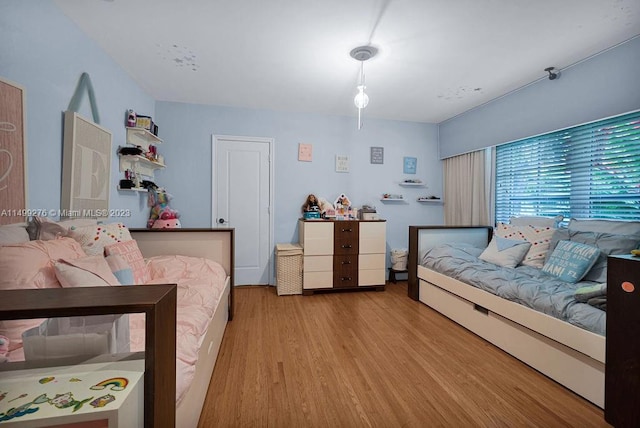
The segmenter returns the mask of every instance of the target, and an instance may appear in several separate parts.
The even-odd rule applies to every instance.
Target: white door
[[[273,223],[271,214],[273,173],[272,168],[273,139],[265,138],[221,136],[214,136],[212,153],[214,157],[212,164],[214,168],[212,188],[214,192],[212,199],[213,224],[218,227],[233,227],[235,231],[235,262],[234,281],[235,285],[256,285],[269,284],[271,276],[270,256],[273,245]]]

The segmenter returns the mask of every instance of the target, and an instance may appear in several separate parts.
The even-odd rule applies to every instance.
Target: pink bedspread
[[[177,346],[176,381],[176,399],[179,404],[194,377],[198,353],[202,344],[204,336],[218,306],[224,290],[225,281],[227,276],[222,266],[215,262],[205,259],[180,256],[159,256],[149,259],[147,264],[152,279],[149,284],[177,283],[177,314],[176,337]],[[144,351],[144,314],[132,314],[130,318],[131,351]]]

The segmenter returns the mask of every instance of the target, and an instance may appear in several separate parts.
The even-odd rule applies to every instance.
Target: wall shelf
[[[403,187],[426,187],[426,184],[422,182],[403,182],[405,181],[399,183],[399,185]]]
[[[421,203],[432,204],[437,204],[435,205],[443,204],[443,200],[441,199],[423,198],[417,198],[417,201]]]
[[[127,143],[134,146],[138,146],[142,147],[145,152],[148,151],[149,145],[155,145],[160,144],[164,141],[158,137],[147,130],[143,128],[131,127],[126,127],[127,134],[126,139]]]
[[[403,198],[380,198],[380,201],[385,202],[391,202],[402,203],[406,203],[406,200]]]
[[[120,159],[120,172],[124,172],[128,169],[135,171],[136,173],[150,177],[154,177],[154,171],[160,169],[166,168],[166,165],[156,162],[152,161],[141,155],[119,155]]]
[[[121,188],[119,185],[117,189],[120,191],[133,192],[148,192],[148,190],[147,189],[142,187],[126,188]]]

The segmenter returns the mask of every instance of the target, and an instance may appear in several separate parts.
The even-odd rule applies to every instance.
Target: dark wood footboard
[[[176,285],[151,285],[142,287],[94,287],[10,290],[1,290],[0,305],[0,320],[12,320],[56,317],[140,313],[144,313],[146,320],[145,343],[144,408],[144,427],[175,427],[176,373],[175,369],[176,359],[176,308],[177,296]]]
[[[417,301],[419,298],[419,286],[417,272],[420,256],[427,249],[445,243],[464,242],[468,242],[486,247],[492,238],[493,230],[492,226],[409,226],[408,280],[408,296]]]

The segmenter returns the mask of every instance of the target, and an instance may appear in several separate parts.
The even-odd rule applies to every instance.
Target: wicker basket
[[[276,244],[276,280],[277,292],[278,296],[287,295],[302,294],[303,276],[303,251],[301,246],[296,244]]]

